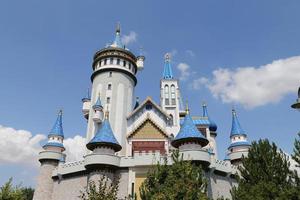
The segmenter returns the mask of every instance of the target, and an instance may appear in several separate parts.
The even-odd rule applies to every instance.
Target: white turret
[[[82,110],[83,114],[86,119],[88,119],[89,115],[90,105],[91,107],[91,101],[89,92],[88,90],[87,97],[84,97],[82,100],[83,105]]]
[[[93,106],[92,109],[93,107],[94,112],[93,116],[93,120],[94,122],[99,124],[100,123],[103,121],[103,107],[101,103],[100,96],[100,92],[98,98],[96,102]]]
[[[169,114],[170,118],[169,126],[167,127],[167,131],[171,134],[175,135],[179,132],[180,126],[180,118],[179,114],[180,102],[180,93],[179,89],[178,80],[173,77],[170,54],[167,53],[165,56],[165,62],[164,66],[163,77],[160,82],[160,87],[161,91],[160,98],[160,103],[162,108],[165,112]]]

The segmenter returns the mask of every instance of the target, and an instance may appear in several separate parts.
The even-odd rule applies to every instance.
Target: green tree
[[[249,150],[248,157],[242,159],[242,165],[239,167],[240,175],[238,179],[238,187],[234,187],[231,192],[233,200],[296,200],[300,199],[299,192],[295,186],[292,172],[289,167],[290,165],[286,156],[282,151],[278,149],[274,143],[270,144],[268,140],[260,140],[257,142],[253,142],[251,147]]]
[[[13,186],[12,181],[14,179],[10,178],[4,185],[0,187],[0,200],[32,200],[34,191],[32,188],[25,187],[21,187],[21,184],[17,185],[18,186]]]
[[[107,177],[103,176],[102,176],[98,182],[98,183],[91,181],[89,182],[88,186],[84,192],[81,192],[80,198],[84,200],[117,200],[117,195],[119,184],[119,178],[115,178],[111,183],[108,182],[110,182]]]
[[[207,184],[206,180],[203,176],[203,171],[201,166],[195,164],[190,161],[184,161],[178,150],[172,153],[173,165],[168,165],[166,158],[162,164],[158,163],[155,167],[148,172],[147,177],[140,187],[140,194],[142,200],[208,200],[206,193]]]
[[[295,139],[294,146],[294,152],[293,156],[292,156],[294,160],[298,163],[298,167],[300,167],[300,131],[298,134],[298,139]]]

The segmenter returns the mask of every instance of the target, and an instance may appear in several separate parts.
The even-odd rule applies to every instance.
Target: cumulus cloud
[[[66,149],[66,152],[65,152],[67,155],[66,161],[75,161],[82,160],[84,155],[86,151],[86,139],[79,135],[77,135],[73,138],[68,138],[64,140],[64,145]]]
[[[206,85],[212,93],[214,97],[219,98],[224,102],[229,103],[239,103],[248,108],[252,108],[270,103],[275,103],[280,101],[285,96],[290,93],[295,93],[300,84],[300,56],[296,56],[285,59],[276,60],[269,64],[256,67],[241,67],[234,70],[226,68],[221,68],[213,71],[213,78],[206,83]]]
[[[208,83],[208,79],[204,77],[199,77],[201,78],[194,79],[191,84],[192,89],[197,90],[201,89],[202,86]]]
[[[177,66],[178,71],[179,69],[180,75],[179,79],[185,81],[183,80],[187,80],[191,74],[190,70],[190,66],[186,63],[179,63]]]
[[[0,163],[11,163],[30,164],[37,165],[38,163],[37,157],[39,152],[41,148],[39,143],[46,138],[44,135],[38,134],[34,136],[29,132],[24,130],[16,130],[9,127],[5,127],[0,125]]]
[[[186,50],[185,53],[191,57],[194,57],[195,55],[195,53],[191,50]]]
[[[45,135],[38,134],[33,136],[31,132],[24,130],[18,130],[9,127],[5,127],[0,125],[0,164],[17,164],[33,166],[38,166],[38,155],[42,148],[40,143],[47,138]],[[85,152],[85,138],[77,135],[72,138],[68,138],[64,140],[64,144],[66,149],[67,161],[81,160]]]
[[[125,46],[130,45],[128,44],[136,42],[137,38],[137,33],[133,31],[129,31],[131,32],[127,35],[122,35],[122,39],[121,37],[122,42]]]

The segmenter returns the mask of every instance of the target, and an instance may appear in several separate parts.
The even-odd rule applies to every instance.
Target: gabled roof
[[[59,136],[64,138],[64,136],[62,124],[62,110],[60,110],[58,114],[57,118],[54,125],[48,135],[48,137],[53,136]]]
[[[113,148],[116,151],[120,151],[122,148],[116,139],[112,130],[109,122],[107,118],[107,116],[101,126],[101,127],[97,132],[91,141],[86,145],[89,150],[92,150],[96,148],[97,147],[105,146],[109,146]]]
[[[168,119],[169,119],[169,115],[164,111],[163,111],[161,107],[156,104],[152,99],[152,98],[148,96],[137,108],[133,110],[133,112],[126,118],[129,119],[140,110],[148,103],[152,104],[152,106],[153,106],[159,111]]]
[[[245,131],[242,128],[237,117],[236,111],[233,108],[232,110],[232,124],[230,137],[237,135],[246,135]]]
[[[142,128],[144,124],[146,124],[148,122],[152,123],[160,132],[163,135],[167,138],[169,137],[167,133],[162,129],[164,128],[161,128],[158,124],[154,122],[154,119],[153,121],[149,115],[148,115],[146,119],[142,121],[139,125],[136,126],[136,128],[127,134],[127,138],[129,138],[136,134],[138,130]]]
[[[197,142],[201,144],[201,146],[205,146],[208,144],[208,140],[202,135],[196,127],[190,115],[187,110],[187,115],[185,116],[184,121],[180,128],[180,130],[176,137],[172,142],[172,144],[175,148],[176,147],[180,146],[181,143],[186,142],[193,141]]]

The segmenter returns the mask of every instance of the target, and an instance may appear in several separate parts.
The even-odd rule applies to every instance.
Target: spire
[[[134,107],[134,111],[139,105],[139,97],[136,97],[136,102]]]
[[[246,135],[244,131],[241,126],[237,117],[237,114],[234,108],[232,110],[232,123],[231,132],[230,136],[239,135]]]
[[[102,110],[103,108],[102,103],[101,105],[100,94],[99,92],[98,97],[96,103],[94,104],[92,108],[95,110]]]
[[[86,102],[90,101],[90,92],[88,87],[87,92],[87,93],[86,97],[82,98],[82,102]]]
[[[170,55],[168,52],[165,56],[165,61],[163,75],[163,79],[173,79],[173,75],[170,61],[171,57],[170,59]]]
[[[188,105],[187,104],[186,111],[187,113],[184,119],[184,121],[180,128],[180,130],[176,137],[172,142],[172,145],[177,148],[178,147],[183,143],[186,142],[193,141],[201,144],[201,146],[205,146],[208,144],[208,140],[201,134],[194,124],[192,119],[189,113]]]
[[[203,110],[203,114],[202,116],[207,118],[209,122],[209,127],[210,131],[214,131],[214,133],[217,129],[217,126],[215,122],[212,120],[210,118],[208,114],[207,106],[205,102],[202,103]]]
[[[64,138],[64,136],[62,124],[62,110],[60,110],[58,114],[57,118],[54,125],[49,134],[48,137],[51,136],[60,136]]]
[[[112,43],[111,47],[114,47],[123,48],[123,45],[121,39],[121,35],[120,37],[121,32],[120,23],[118,22],[116,27],[115,36],[114,42]]]
[[[116,151],[120,151],[122,148],[116,139],[110,125],[108,118],[108,111],[106,111],[105,115],[105,119],[101,127],[90,142],[86,145],[89,150],[93,150],[98,147],[104,146],[105,147],[110,147]]]

